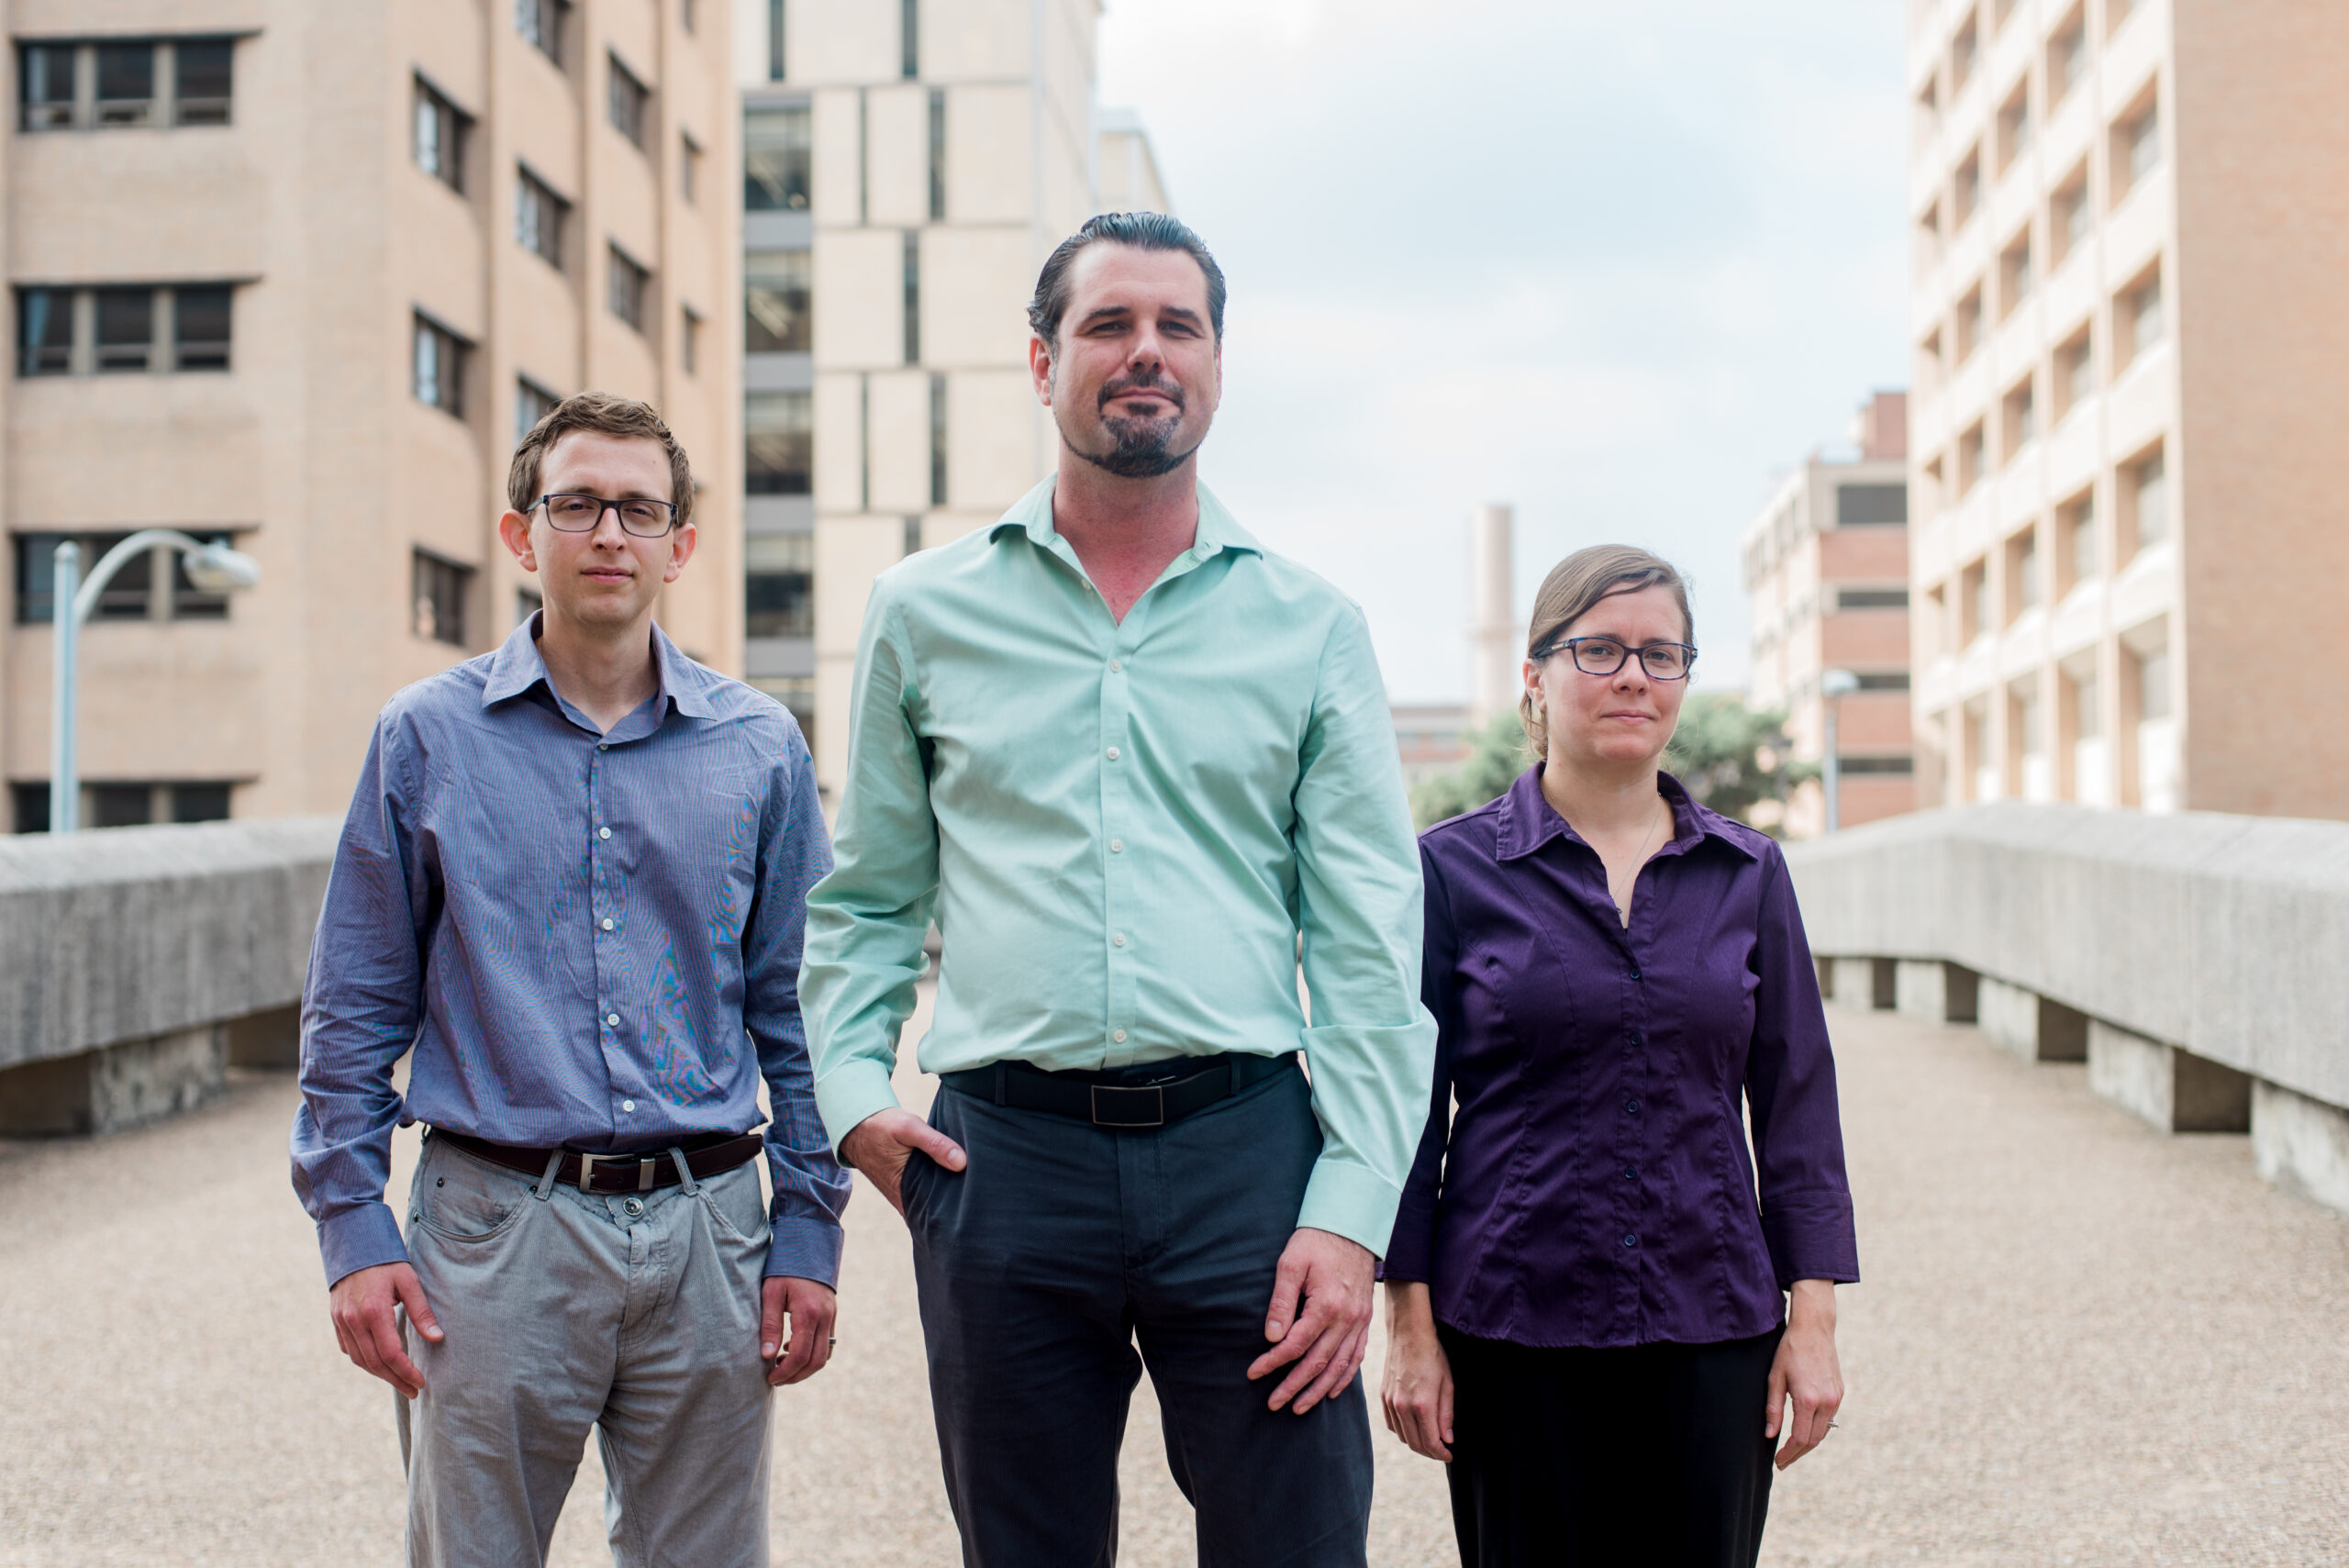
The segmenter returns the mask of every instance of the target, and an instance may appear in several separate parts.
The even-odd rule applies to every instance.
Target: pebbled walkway
[[[2243,1138],[2160,1138],[2087,1093],[2080,1068],[2023,1065],[1968,1030],[1839,1011],[1835,1021],[1866,1284],[1843,1291],[1842,1339],[1852,1397],[1831,1445],[1780,1480],[1766,1564],[2339,1564],[2349,1562],[2349,1221],[2258,1183]],[[400,1557],[400,1486],[389,1395],[338,1358],[310,1232],[287,1184],[283,1151],[295,1095],[284,1077],[251,1076],[217,1106],[173,1123],[95,1142],[0,1146],[0,1565],[395,1563]],[[865,1194],[852,1206],[840,1352],[829,1371],[780,1398],[772,1515],[779,1564],[945,1565],[957,1560],[929,1423],[905,1235],[887,1207]],[[1441,1473],[1381,1433],[1373,1562],[1401,1566],[1453,1562]],[[1185,1507],[1164,1474],[1146,1382],[1130,1426],[1124,1563],[1167,1568],[1191,1562]],[[551,1559],[563,1566],[607,1562],[592,1447]]]

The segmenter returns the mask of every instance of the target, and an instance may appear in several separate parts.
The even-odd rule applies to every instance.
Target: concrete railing
[[[0,838],[0,1134],[107,1131],[189,1107],[219,1090],[228,1064],[292,1066],[299,1045],[295,1010],[340,819],[314,817]]]
[[[1788,858],[1822,980],[1841,1002],[1980,1025],[1997,1041],[2032,1059],[2086,1061],[2092,1086],[2165,1130],[2248,1130],[2262,1175],[2349,1210],[2349,824],[2192,813],[2172,816],[2004,803],[1914,814],[1788,847]]]

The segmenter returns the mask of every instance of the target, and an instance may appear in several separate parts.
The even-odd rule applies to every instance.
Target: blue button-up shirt
[[[1845,1175],[1832,1058],[1814,969],[1783,857],[1771,839],[1698,805],[1668,774],[1659,784],[1675,814],[1675,835],[1638,873],[1628,929],[1620,921],[1599,858],[1546,801],[1537,765],[1496,802],[1431,828],[1420,838],[1427,891],[1425,996],[1440,1028],[1431,1109],[1386,1262],[1386,1278],[1430,1282],[1436,1318],[1471,1335],[1544,1348],[1711,1342],[1762,1334],[1782,1320],[1784,1290],[1798,1278],[1858,1279],[1852,1201]]]
[[[291,1142],[294,1184],[317,1226],[328,1280],[407,1256],[384,1195],[393,1129],[417,1121],[505,1145],[623,1153],[758,1126],[763,1075],[773,1109],[765,1138],[774,1196],[769,1273],[834,1281],[849,1184],[817,1117],[797,993],[807,890],[831,864],[808,750],[791,715],[769,698],[690,661],[655,627],[658,691],[606,733],[555,692],[537,646],[535,616],[500,648],[401,691],[381,712],[336,856],[311,955],[302,1018],[301,1091]],[[394,1063],[414,1048],[406,1097],[394,1087]]]

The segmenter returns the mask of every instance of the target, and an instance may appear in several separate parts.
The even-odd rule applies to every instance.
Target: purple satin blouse
[[[1783,1291],[1798,1279],[1857,1280],[1856,1242],[1842,1151],[1832,1058],[1815,973],[1784,858],[1769,837],[1704,808],[1669,774],[1659,784],[1675,812],[1675,837],[1640,872],[1628,930],[1620,922],[1598,854],[1547,804],[1537,764],[1492,804],[1431,828],[1420,837],[1427,904],[1422,996],[1440,1027],[1431,1109],[1383,1269],[1386,1279],[1429,1282],[1437,1319],[1471,1335],[1542,1348],[1711,1342],[1762,1334],[1783,1320]]]

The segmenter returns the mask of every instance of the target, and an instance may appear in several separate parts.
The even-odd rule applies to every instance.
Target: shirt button
[[[1623,1178],[1627,1181],[1637,1181],[1636,1168],[1627,1165],[1622,1172]]]
[[[1120,661],[1113,659],[1109,662],[1108,669],[1111,673],[1121,673],[1122,665]]]
[[[1113,1042],[1123,1044],[1128,1037],[1128,1032],[1123,1029],[1119,1029],[1113,1031]]]
[[[1120,751],[1119,747],[1112,745],[1107,749],[1106,755],[1108,760],[1113,762],[1120,759]]]
[[[1113,933],[1112,940],[1114,945],[1120,948],[1126,945],[1126,937],[1123,932]]]
[[[601,840],[608,840],[611,836],[611,830],[607,826],[598,828],[597,837]],[[1637,979],[1636,971],[1633,977]]]
[[[634,1112],[637,1104],[631,1099],[624,1099],[621,1107],[624,1112]]]
[[[1630,1043],[1634,1046],[1639,1046],[1644,1044],[1643,1036],[1639,1030],[1632,1030],[1629,1037]]]
[[[607,1014],[605,1020],[607,1026],[617,1028],[620,1022],[619,1015],[615,1012]]]
[[[1636,966],[1630,970],[1630,978],[1635,982],[1642,980],[1642,972]]]
[[[598,751],[607,751],[609,748],[607,742],[599,742],[597,748]]]
[[[1635,1098],[1629,1098],[1624,1103],[1623,1108],[1627,1114],[1637,1114],[1640,1109],[1640,1102]]]
[[[1124,848],[1122,839],[1111,839],[1109,847],[1113,853],[1121,853]]]
[[[609,917],[606,917],[601,922],[601,929],[607,932],[614,930],[616,922]]]
[[[1622,1245],[1628,1249],[1637,1248],[1638,1239],[1636,1235],[1631,1233],[1626,1233],[1622,1239]]]

